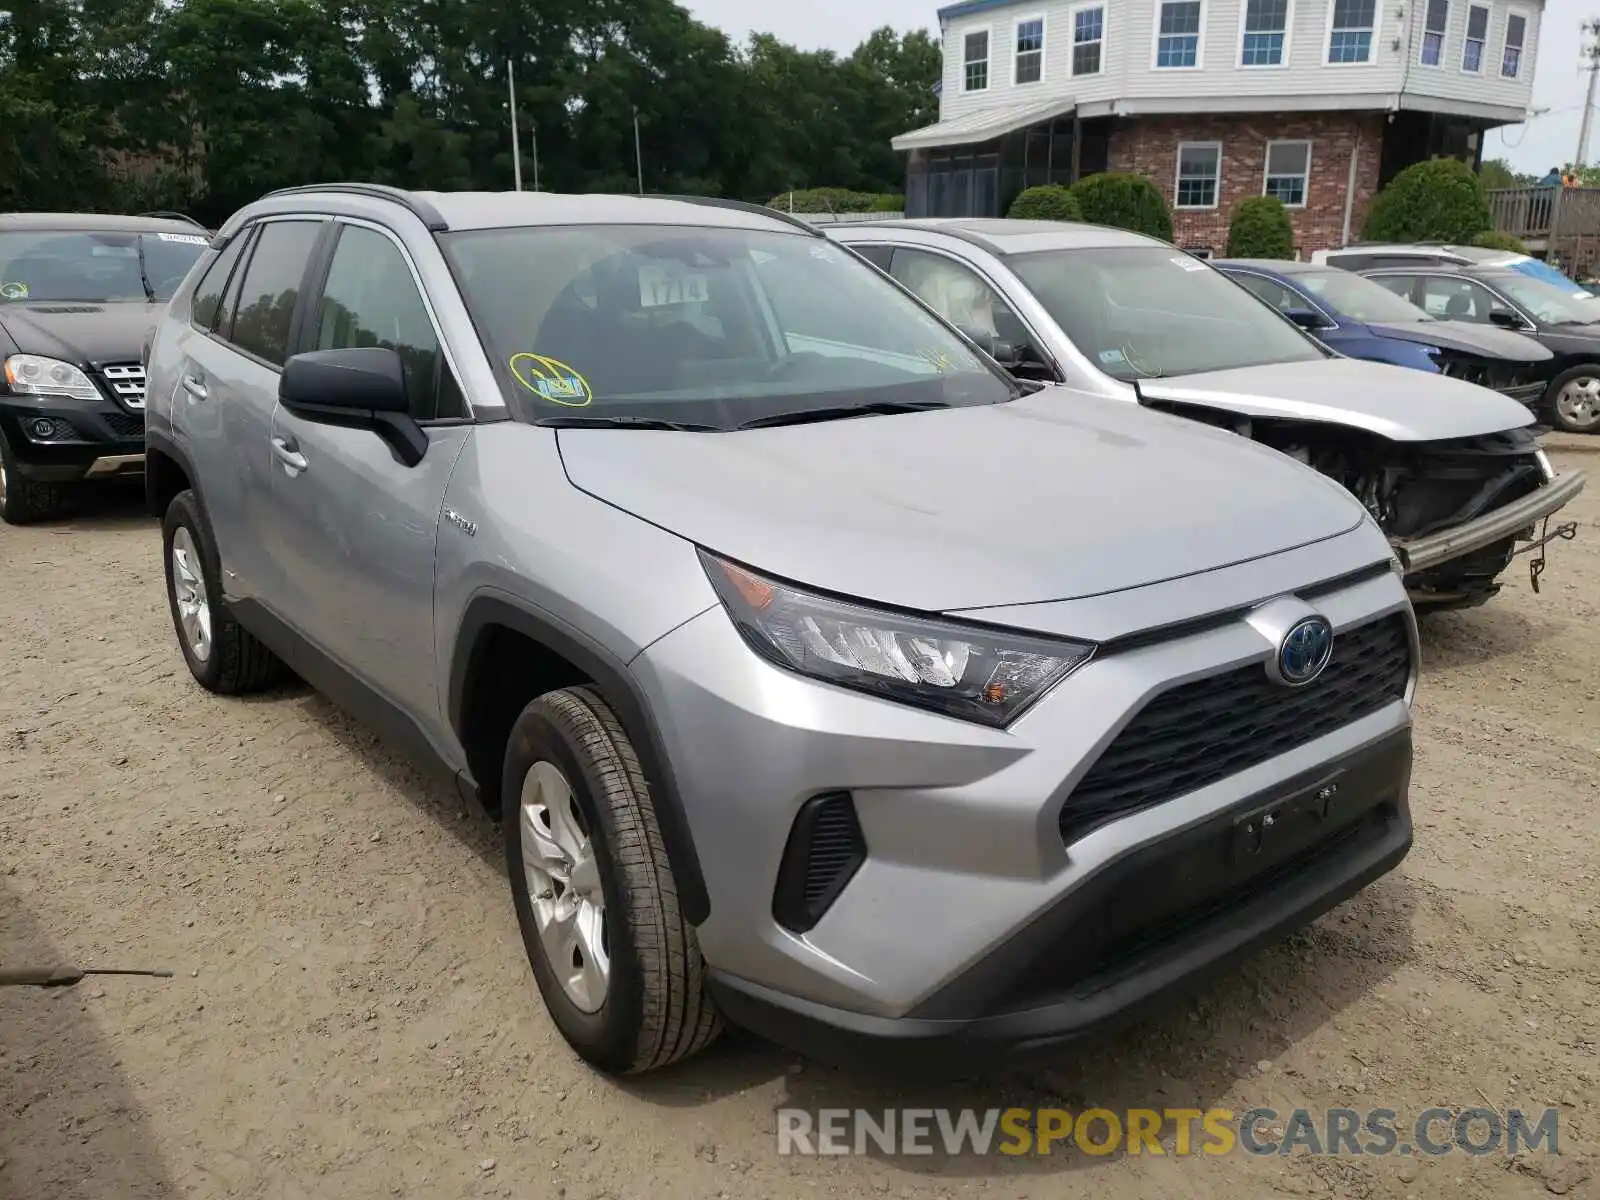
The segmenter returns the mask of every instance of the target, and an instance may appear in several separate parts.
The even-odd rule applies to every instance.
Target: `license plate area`
[[[1258,806],[1233,818],[1228,857],[1229,863],[1248,872],[1295,852],[1320,839],[1354,808],[1355,799],[1343,786],[1345,773],[1339,770],[1291,794]]]

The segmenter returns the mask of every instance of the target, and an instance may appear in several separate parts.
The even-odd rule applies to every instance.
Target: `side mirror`
[[[279,402],[302,420],[370,430],[378,434],[407,467],[419,464],[429,446],[425,433],[411,416],[402,362],[398,352],[381,346],[305,352],[289,358],[280,377]]]
[[[1004,347],[994,335],[974,327],[963,325],[955,326],[960,333],[992,357],[997,357],[996,351]]]
[[[1288,319],[1302,329],[1313,332],[1329,328],[1330,324],[1322,314],[1313,310],[1305,309],[1292,309],[1283,313]]]
[[[1516,313],[1502,309],[1489,311],[1489,319],[1491,323],[1503,328],[1520,331],[1526,330],[1528,327],[1526,322]]]

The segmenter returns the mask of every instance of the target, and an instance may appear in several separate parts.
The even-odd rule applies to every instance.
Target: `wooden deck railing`
[[[1546,239],[1600,237],[1600,188],[1588,187],[1519,188],[1490,190],[1487,195],[1495,229],[1526,241]]]

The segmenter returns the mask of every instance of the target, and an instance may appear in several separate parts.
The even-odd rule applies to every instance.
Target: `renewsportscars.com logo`
[[[1115,1153],[1183,1156],[1243,1153],[1253,1155],[1420,1156],[1558,1153],[1559,1109],[1551,1107],[1532,1118],[1521,1109],[1429,1108],[1405,1124],[1394,1109],[1329,1108],[1318,1117],[1306,1108],[1283,1113],[1264,1106],[1245,1110],[1183,1108],[1111,1110],[1019,1109],[778,1109],[777,1146],[779,1155],[842,1155],[859,1154],[983,1156],[995,1153],[1013,1156],[1076,1152],[1101,1156]]]

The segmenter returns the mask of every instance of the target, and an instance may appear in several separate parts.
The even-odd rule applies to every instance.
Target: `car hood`
[[[563,430],[558,434],[565,470],[577,488],[711,550],[780,577],[821,589],[914,610],[942,611],[1079,598],[1181,577],[1288,550],[1350,531],[1365,514],[1348,492],[1287,457],[1226,432],[1061,387],[1005,404],[724,433],[686,433],[627,430]]]
[[[1553,357],[1550,351],[1531,338],[1515,331],[1465,322],[1439,320],[1428,322],[1402,323],[1367,323],[1367,328],[1379,336],[1476,354],[1489,358],[1520,362],[1543,362]]]
[[[0,305],[0,325],[20,352],[42,355],[85,365],[139,361],[144,346],[166,305],[129,302],[98,303],[61,301]]]
[[[1529,425],[1534,418],[1525,406],[1490,389],[1461,380],[1395,366],[1340,357],[1323,361],[1266,365],[1141,381],[1140,388],[1146,398],[1199,406],[1255,417],[1270,417],[1347,425],[1399,442],[1419,442],[1480,436]]]

